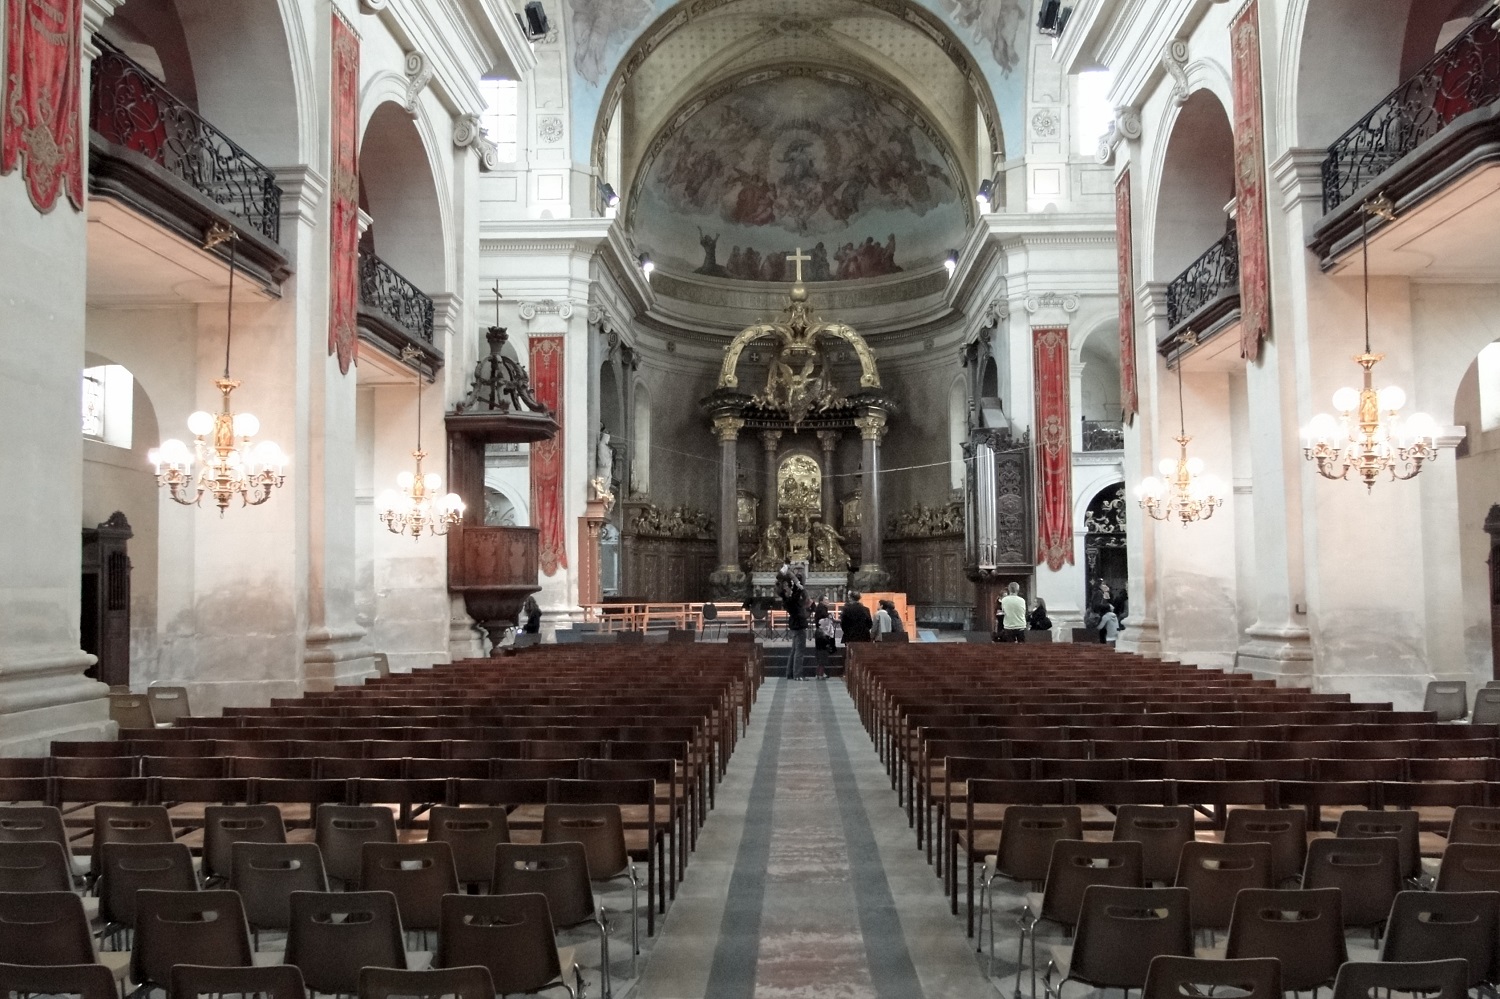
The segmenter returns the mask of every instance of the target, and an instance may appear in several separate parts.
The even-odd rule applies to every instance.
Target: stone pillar
[[[762,431],[761,436],[764,453],[764,489],[763,508],[765,512],[765,525],[775,521],[779,515],[777,452],[782,435],[782,431]]]
[[[721,447],[719,531],[719,554],[720,568],[710,576],[713,599],[742,599],[747,578],[739,566],[737,511],[737,449],[739,432],[744,426],[744,419],[731,415],[719,415],[714,418],[714,431]]]
[[[837,431],[818,431],[817,436],[823,456],[821,483],[822,487],[821,504],[822,518],[825,524],[831,527],[836,523],[834,483],[833,473],[834,467],[834,456],[841,434]]]
[[[880,443],[886,431],[886,413],[871,406],[855,421],[862,437],[861,564],[851,585],[862,591],[882,591],[889,585],[890,576],[882,567],[881,540],[883,525],[879,491],[880,485],[879,463],[880,459]]]
[[[1136,371],[1140,386],[1138,414],[1126,430],[1123,469],[1128,495],[1145,476],[1152,475],[1162,454],[1157,445],[1160,386],[1158,376],[1160,368],[1156,346],[1166,320],[1166,283],[1145,283],[1138,288]],[[1132,495],[1128,511],[1129,525],[1126,540],[1129,592],[1128,615],[1116,645],[1116,649],[1158,659],[1162,653],[1158,590],[1157,523],[1145,515]]]
[[[1500,679],[1500,504],[1492,505],[1484,523],[1484,530],[1490,535],[1489,580],[1492,657],[1492,679]]]

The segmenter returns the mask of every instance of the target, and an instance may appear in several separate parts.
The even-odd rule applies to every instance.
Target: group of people
[[[806,680],[805,669],[806,633],[811,622],[813,632],[817,680],[826,680],[830,657],[836,646],[836,634],[833,614],[825,599],[810,600],[803,576],[787,562],[777,572],[777,592],[788,620],[787,626],[791,641],[786,676],[787,680]],[[844,643],[878,641],[889,635],[905,633],[905,627],[892,600],[881,600],[875,616],[860,601],[860,592],[850,591],[838,613],[838,628],[842,631]]]
[[[1007,585],[1007,591],[997,602],[995,629],[995,640],[999,642],[1026,642],[1026,631],[1050,632],[1054,628],[1043,599],[1038,598],[1030,610],[1020,592],[1019,584],[1013,581]],[[1084,621],[1084,628],[1098,633],[1100,642],[1114,645],[1126,614],[1126,596],[1123,590],[1112,600],[1107,585],[1101,583]]]

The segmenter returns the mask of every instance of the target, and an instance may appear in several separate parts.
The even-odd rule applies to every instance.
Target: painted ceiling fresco
[[[793,67],[756,73],[716,89],[685,108],[652,143],[630,197],[628,223],[634,242],[660,266],[679,273],[745,280],[790,281],[795,275],[785,256],[800,246],[812,259],[804,265],[804,279],[818,281],[879,277],[934,265],[964,239],[970,200],[946,143],[914,107],[876,85],[835,71]]]

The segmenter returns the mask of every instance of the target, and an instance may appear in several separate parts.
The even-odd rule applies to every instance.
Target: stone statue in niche
[[[611,436],[601,423],[596,449],[596,456],[594,477],[601,480],[607,484],[612,481],[612,471],[614,456],[610,445],[611,441]]]
[[[762,534],[760,544],[751,559],[751,569],[757,571],[776,571],[787,557],[787,541],[784,529],[778,521],[773,521],[767,525]]]
[[[838,572],[848,572],[851,560],[841,543],[842,539],[835,529],[822,521],[816,521],[810,526],[812,562],[814,569]]]

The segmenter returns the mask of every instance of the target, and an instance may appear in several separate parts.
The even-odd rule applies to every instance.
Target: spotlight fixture
[[[649,280],[655,268],[654,264],[648,253],[641,253],[638,258],[639,265],[645,277]]]
[[[951,280],[956,271],[959,260],[959,254],[957,250],[950,250],[944,260],[944,266]]]
[[[1038,29],[1041,34],[1055,38],[1061,36],[1073,11],[1073,5],[1065,5],[1059,0],[1044,0],[1040,9],[1037,25]]]
[[[550,29],[550,24],[542,3],[537,0],[533,0],[525,5],[523,13],[517,13],[516,17],[528,39],[534,41],[546,36]]]
[[[991,212],[992,208],[993,190],[993,179],[987,178],[981,182],[976,196],[976,200],[980,207],[981,213],[987,214]]]
[[[616,207],[620,200],[619,196],[610,184],[601,181],[598,186],[598,190],[601,201],[605,209],[611,209]]]

